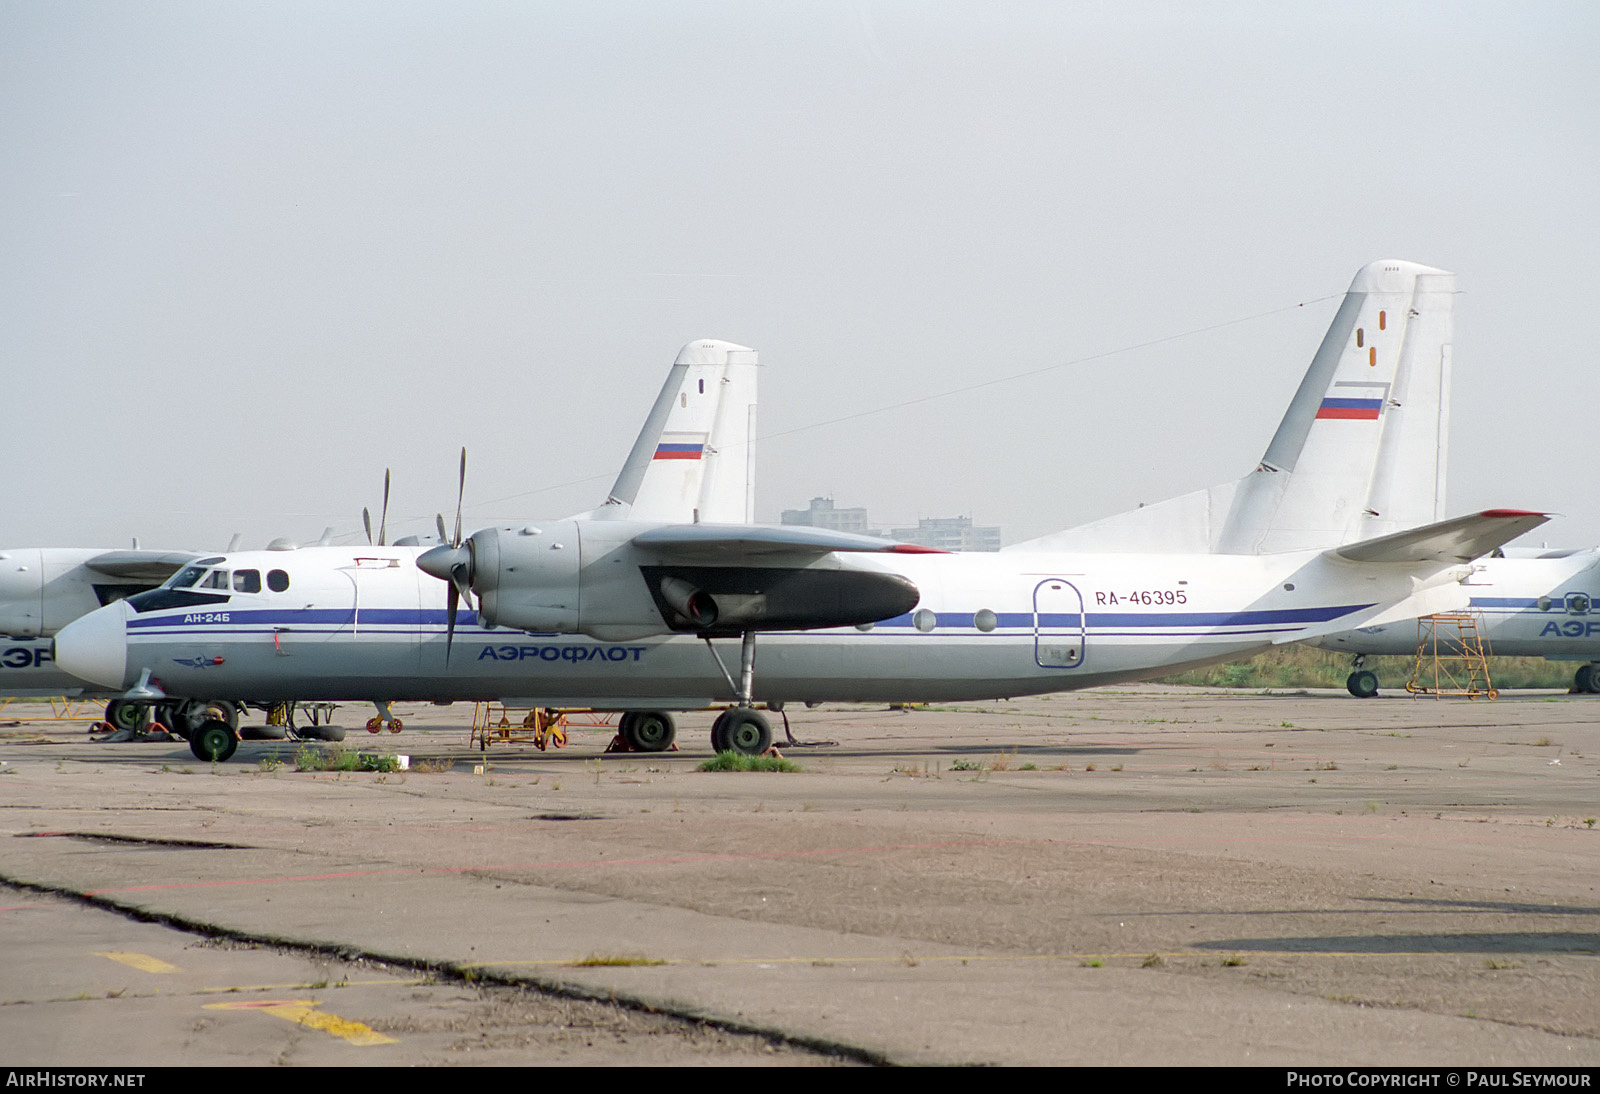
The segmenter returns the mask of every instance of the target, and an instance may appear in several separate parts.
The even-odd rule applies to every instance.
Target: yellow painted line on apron
[[[354,1045],[367,1046],[398,1043],[398,1041],[357,1022],[319,1011],[317,1002],[304,1000],[269,1000],[265,1001],[207,1004],[204,1009],[259,1010],[284,1020],[329,1033]]]
[[[96,951],[94,955],[104,957],[144,972],[155,974],[171,974],[181,971],[178,967],[151,956],[136,952]]]

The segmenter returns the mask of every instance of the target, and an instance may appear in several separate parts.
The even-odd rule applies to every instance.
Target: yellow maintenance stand
[[[1414,695],[1463,696],[1473,700],[1483,695],[1491,700],[1498,699],[1498,691],[1492,686],[1487,659],[1490,651],[1483,636],[1481,615],[1473,612],[1452,612],[1420,617],[1418,621],[1418,638],[1416,659],[1413,672],[1405,688]]]

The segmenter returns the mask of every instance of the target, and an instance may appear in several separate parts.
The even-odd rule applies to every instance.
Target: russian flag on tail
[[[664,433],[653,456],[653,460],[699,460],[703,458],[707,435],[703,434]]]
[[[1316,415],[1316,419],[1334,419],[1375,420],[1379,419],[1382,402],[1382,398],[1348,398],[1328,397],[1322,401]]]

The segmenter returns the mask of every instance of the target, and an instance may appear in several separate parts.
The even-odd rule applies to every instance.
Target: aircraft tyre
[[[630,750],[637,752],[659,752],[668,750],[673,744],[676,730],[674,718],[667,712],[646,711],[642,712],[627,712],[619,722],[619,731]]]
[[[730,747],[726,733],[726,728],[728,717],[731,711],[722,711],[715,720],[710,732],[710,740],[714,752],[730,751]]]
[[[306,740],[319,740],[327,742],[336,742],[343,741],[346,733],[342,727],[331,725],[323,724],[308,726],[297,730],[298,736]]]
[[[1369,670],[1362,670],[1351,673],[1347,680],[1347,689],[1351,695],[1357,698],[1370,698],[1376,696],[1379,689],[1378,680],[1375,673]]]
[[[1596,672],[1598,666],[1594,664],[1584,664],[1577,669],[1574,678],[1574,685],[1576,691],[1592,694],[1600,694],[1600,672]]]
[[[123,700],[113,700],[107,703],[104,716],[105,722],[115,730],[131,732],[138,729],[143,719],[143,710],[141,704]]]
[[[764,754],[771,748],[772,736],[770,725],[764,716],[755,710],[746,708],[736,708],[724,714],[723,733],[725,747],[717,751],[731,751],[745,755],[755,756]]]
[[[239,732],[240,739],[257,740],[282,740],[287,738],[287,727],[282,725],[261,725],[242,728]]]
[[[214,719],[206,721],[191,734],[190,741],[191,752],[199,759],[210,762],[224,762],[232,756],[238,747],[238,739],[234,730],[225,723]]]

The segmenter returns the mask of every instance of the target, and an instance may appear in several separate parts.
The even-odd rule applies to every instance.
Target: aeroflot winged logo
[[[200,668],[210,667],[224,663],[224,659],[219,656],[200,655],[190,658],[173,658],[173,662],[187,667]]]
[[[653,460],[701,460],[706,446],[707,433],[680,433],[664,432],[653,456]]]

